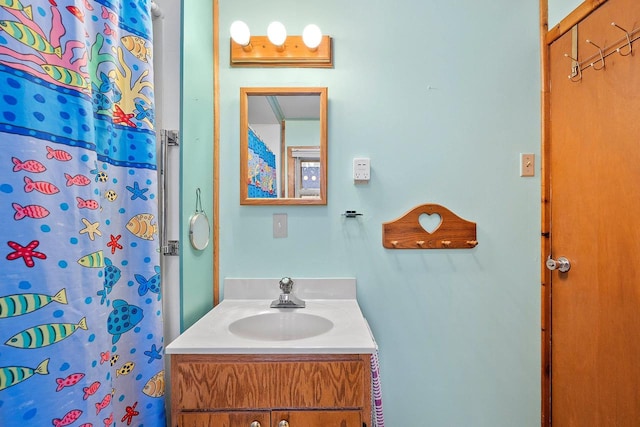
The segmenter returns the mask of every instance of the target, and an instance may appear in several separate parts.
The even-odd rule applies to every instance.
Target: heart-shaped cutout
[[[424,230],[430,234],[434,232],[438,229],[442,222],[442,217],[437,213],[428,214],[424,213],[419,216],[419,222],[421,226]]]

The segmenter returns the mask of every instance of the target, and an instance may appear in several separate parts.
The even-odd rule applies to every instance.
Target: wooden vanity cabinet
[[[370,355],[209,355],[171,354],[171,391],[172,427],[364,427],[371,427],[371,390]]]

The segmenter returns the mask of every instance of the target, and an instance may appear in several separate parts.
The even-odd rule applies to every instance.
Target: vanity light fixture
[[[241,21],[235,21],[231,24],[230,31],[231,36],[230,45],[230,65],[234,67],[304,67],[327,68],[333,67],[332,50],[332,41],[330,36],[324,35],[316,24],[310,24],[305,27],[301,36],[295,35],[288,35],[285,27],[282,23],[275,21],[268,25],[267,36],[251,36],[248,25]]]

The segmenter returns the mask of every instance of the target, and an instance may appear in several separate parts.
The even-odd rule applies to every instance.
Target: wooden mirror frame
[[[327,205],[327,170],[328,166],[327,155],[327,87],[266,87],[254,88],[242,87],[240,91],[240,205]],[[248,198],[247,178],[248,174],[248,134],[249,130],[248,109],[248,96],[279,96],[281,95],[319,95],[320,99],[320,139],[319,143],[320,157],[320,196],[316,198],[284,198],[280,197],[274,198]],[[281,182],[280,186],[284,188],[286,182]],[[282,160],[286,164],[286,155]]]

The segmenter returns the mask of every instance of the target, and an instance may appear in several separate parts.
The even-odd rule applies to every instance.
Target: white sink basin
[[[296,296],[306,302],[306,307],[299,309],[275,309],[270,307],[271,302],[278,297],[278,278],[263,279],[241,278],[226,278],[224,289],[224,299],[165,348],[166,354],[359,354],[376,352],[376,345],[356,299],[356,281],[352,278],[301,278],[296,280]]]
[[[263,313],[246,317],[236,320],[229,324],[228,330],[233,334],[245,338],[266,341],[285,341],[303,339],[320,335],[329,331],[334,327],[334,323],[330,320],[324,317],[317,315],[304,313],[297,311],[280,311],[271,313]]]

